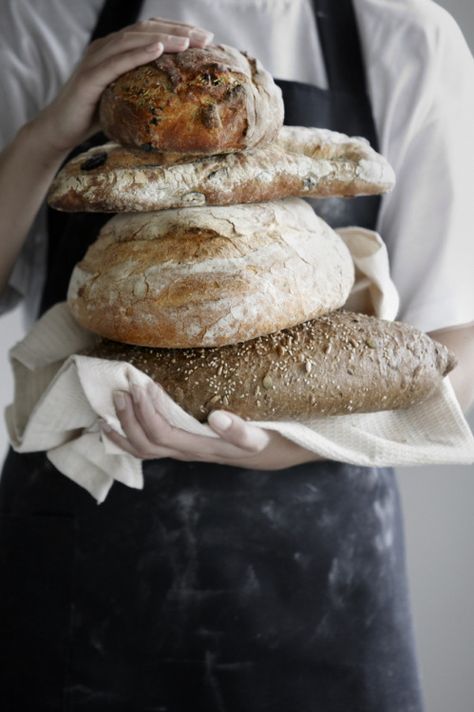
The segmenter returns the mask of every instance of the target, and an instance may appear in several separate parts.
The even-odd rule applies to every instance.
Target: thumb
[[[270,433],[262,428],[245,421],[237,415],[224,411],[213,411],[208,418],[208,423],[212,430],[224,440],[251,453],[259,453],[270,443]]]

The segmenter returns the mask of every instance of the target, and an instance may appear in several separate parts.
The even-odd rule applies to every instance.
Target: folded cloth
[[[355,267],[355,280],[350,294],[344,306],[345,310],[365,313],[382,319],[391,320],[395,319],[399,308],[399,297],[398,292],[390,277],[388,253],[385,244],[380,236],[376,232],[359,227],[338,228],[338,233],[350,251]]]
[[[115,429],[121,431],[112,400],[114,390],[130,391],[132,383],[146,388],[150,378],[129,364],[86,357],[76,353],[95,343],[96,337],[83,329],[74,320],[64,302],[55,306],[38,321],[26,337],[10,351],[15,384],[14,402],[6,409],[6,420],[12,446],[19,452],[46,450],[48,458],[60,471],[88,491],[100,503],[104,500],[115,479],[135,489],[144,486],[141,461],[124,452],[101,434],[98,423],[101,418]],[[426,401],[407,410],[313,418],[303,423],[279,422],[257,422],[262,427],[271,429],[324,458],[370,466],[459,463],[466,464],[474,462],[474,438],[458,404],[449,382],[446,378],[441,387]],[[384,319],[394,319],[398,306],[398,296],[390,278],[385,247],[379,236],[369,231],[349,228],[340,234],[353,253],[357,279],[347,307],[363,303],[366,310]],[[166,395],[167,416],[171,424],[192,433],[216,437],[207,424],[199,423]]]

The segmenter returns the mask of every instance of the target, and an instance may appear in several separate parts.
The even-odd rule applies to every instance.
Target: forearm
[[[46,195],[52,179],[68,151],[56,149],[43,140],[41,125],[39,122],[31,122],[22,128],[11,143],[0,155],[0,293],[4,290],[13,267],[36,215]]]
[[[156,59],[164,52],[176,52],[191,47],[203,47],[211,41],[212,33],[190,25],[158,19],[138,23],[93,42],[87,49],[82,60],[52,103],[39,114],[36,119],[22,128],[12,142],[0,156],[0,291],[4,290],[11,271],[35,217],[46,195],[53,176],[70,150],[98,130],[97,119],[97,106],[102,92],[109,83],[133,68]]]

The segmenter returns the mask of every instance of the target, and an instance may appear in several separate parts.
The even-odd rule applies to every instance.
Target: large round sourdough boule
[[[179,53],[165,54],[153,61],[129,71],[110,84],[103,93],[99,110],[101,127],[108,136],[123,145],[167,152],[210,154],[236,151],[270,142],[275,137],[283,123],[283,102],[280,89],[258,61],[231,47],[220,45],[203,48],[191,48]]]
[[[373,317],[347,312],[336,312],[286,330],[240,344],[216,349],[151,349],[104,341],[87,352],[88,356],[128,362],[145,373],[162,386],[177,403],[199,420],[205,420],[212,410],[223,408],[254,420],[303,420],[319,415],[336,415],[406,408],[424,400],[438,387],[442,379],[455,365],[454,357],[445,347],[407,324],[385,321]]]
[[[345,303],[353,284],[354,270],[351,255],[341,238],[302,200],[295,198],[279,202],[204,208],[187,208],[150,213],[116,215],[102,228],[99,237],[73,271],[68,294],[68,302],[74,316],[82,326],[102,336],[125,343],[158,347],[210,347],[236,343],[286,328],[336,309]]]

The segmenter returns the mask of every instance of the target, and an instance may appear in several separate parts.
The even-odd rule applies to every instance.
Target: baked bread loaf
[[[104,341],[88,352],[88,356],[129,362],[161,384],[171,397],[188,412],[203,422],[212,410],[224,408],[251,420],[304,420],[319,415],[334,415],[406,408],[427,398],[439,385],[441,380],[454,366],[454,357],[445,347],[407,324],[380,320],[374,317],[342,311],[333,313],[288,329],[241,344],[215,349],[148,349]]]
[[[74,269],[69,287],[68,302],[74,316],[82,326],[102,336],[126,343],[159,347],[211,347],[240,342],[293,325],[336,309],[345,303],[354,280],[354,268],[350,253],[343,241],[312,209],[305,201],[294,198],[278,202],[208,208],[188,208],[150,213],[122,214],[114,217],[103,227],[96,242],[91,245],[84,258]]]
[[[106,135],[123,145],[158,151],[211,154],[240,150],[270,142],[276,135],[283,123],[284,107],[280,89],[258,61],[231,47],[219,45],[202,48],[191,48],[175,54],[165,54],[152,62],[138,67],[124,74],[106,88],[101,98],[99,110],[100,123]]]
[[[390,190],[395,182],[393,171],[385,159],[371,148],[365,140],[322,129],[283,126],[273,144],[239,153],[200,157],[178,154],[167,154],[130,149],[111,143],[90,150],[77,156],[62,168],[54,180],[49,193],[49,205],[63,211],[140,212],[192,206],[236,204],[281,199],[289,196],[316,197],[336,196],[343,197],[384,193]]]

